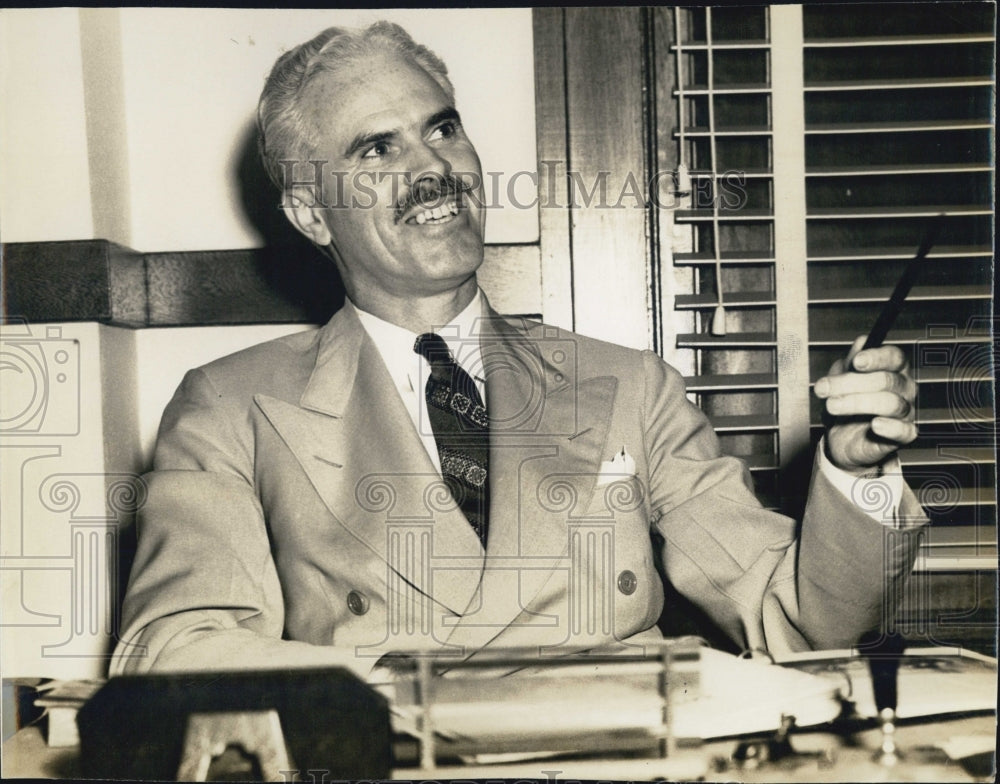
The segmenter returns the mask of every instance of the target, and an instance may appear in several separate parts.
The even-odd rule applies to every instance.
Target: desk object
[[[573,770],[586,771],[589,764],[605,770],[601,755],[628,759],[626,778],[698,779],[707,769],[708,757],[700,746],[708,739],[751,733],[777,732],[792,715],[802,727],[833,721],[842,711],[837,682],[773,665],[769,659],[746,659],[708,648],[692,640],[677,639],[613,652],[558,656],[529,649],[482,651],[468,660],[422,655],[399,659],[391,686],[394,728],[416,739],[407,749],[400,748],[394,757],[407,775],[436,778],[505,776],[526,760],[558,759],[563,766],[573,759]]]
[[[969,714],[997,710],[998,659],[960,648],[911,646],[904,649],[900,655],[896,677],[896,719],[905,720],[954,714]],[[872,673],[861,648],[824,651],[809,651],[785,655],[778,660],[779,665],[824,678],[837,685],[841,698],[850,704],[855,717],[863,719],[878,719],[881,707],[876,699]]]
[[[674,642],[663,643],[673,647],[672,662],[665,662],[655,645],[629,655],[539,659],[539,652],[509,652],[455,663],[424,656],[404,663],[394,685],[394,728],[415,737],[407,753],[395,753],[395,775],[404,778],[581,778],[698,780],[720,774],[720,780],[771,781],[932,780],[977,781],[991,762],[997,660],[951,648],[907,649],[900,660],[897,742],[911,752],[890,768],[872,760],[884,742],[869,664],[859,650],[795,653],[776,665],[762,659],[744,659],[706,648],[688,650]]]
[[[656,660],[618,658],[606,665],[582,655],[583,664],[548,672],[537,666],[540,651],[515,675],[495,675],[496,668],[517,669],[516,661],[499,654],[476,670],[437,662],[430,725],[437,748],[432,768],[421,764],[418,748],[421,695],[402,693],[391,709],[412,721],[413,739],[397,737],[391,762],[386,748],[387,718],[373,718],[366,707],[348,717],[358,736],[334,735],[331,742],[361,743],[341,752],[353,755],[354,772],[340,777],[424,779],[592,779],[760,781],[993,781],[997,660],[953,648],[907,648],[899,671],[896,740],[908,753],[890,769],[871,761],[882,741],[869,666],[858,650],[791,653],[774,666],[763,659],[741,659],[700,647],[697,660],[680,662],[673,681],[681,690],[672,703],[674,753],[661,758],[658,733],[663,719]],[[38,726],[26,726],[3,744],[4,774],[9,776],[74,779],[96,774],[94,755],[116,753],[109,744],[96,748],[82,726],[83,749],[48,747]],[[323,673],[302,671],[302,679],[283,682],[292,703],[320,733],[332,732],[304,693]],[[151,722],[140,691],[105,709],[100,720],[114,727]],[[586,732],[594,741],[573,753],[564,735],[555,746],[539,736],[560,726]],[[768,743],[768,754],[752,767],[739,764],[739,748],[756,739]],[[306,760],[289,741],[290,764],[307,772],[298,779],[309,780],[308,765],[317,771],[335,768],[331,761]],[[223,680],[231,676],[179,676],[183,693],[193,699],[204,679]],[[415,658],[404,665],[412,677],[380,688],[410,688],[421,660]],[[166,774],[131,774],[133,780],[174,779],[179,761]],[[520,733],[545,750],[532,753],[516,737]],[[614,671],[635,666],[631,684]],[[181,721],[175,737],[179,756],[185,724]],[[366,748],[379,758],[366,770]],[[365,691],[361,699],[368,705],[372,693],[353,679]],[[703,738],[688,745],[687,737],[700,732]],[[608,679],[593,676],[594,669],[605,670]],[[409,744],[409,754],[398,753],[401,743]],[[289,730],[278,706],[282,732]],[[761,694],[772,697],[765,707]],[[387,704],[376,699],[376,710]]]
[[[896,714],[898,698],[898,673],[905,647],[905,639],[897,632],[887,632],[883,631],[874,639],[862,643],[859,647],[867,657],[873,688],[873,696],[882,734],[881,746],[873,758],[879,764],[890,767],[900,763],[902,755],[895,741]]]
[[[145,780],[175,780],[181,772],[185,777],[214,778],[235,773],[238,780],[276,780],[309,779],[309,771],[325,771],[327,780],[389,777],[390,767],[390,734],[388,706],[384,698],[344,669],[332,669],[126,676],[112,679],[81,709],[77,718],[80,740],[80,773],[86,778]]]
[[[90,680],[75,681],[53,680],[36,686],[37,696],[34,702],[35,706],[43,709],[47,720],[47,744],[53,747],[73,747],[79,745],[76,717],[79,710],[99,689],[104,681]]]

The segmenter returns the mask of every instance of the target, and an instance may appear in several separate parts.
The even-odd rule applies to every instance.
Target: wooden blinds
[[[995,5],[991,3],[888,3],[674,9],[672,31],[679,190],[692,193],[671,215],[675,323],[687,323],[669,357],[688,375],[688,389],[711,417],[728,452],[748,457],[760,492],[773,505],[795,512],[807,460],[822,431],[819,404],[806,390],[858,336],[868,330],[935,216],[943,216],[940,234],[888,340],[906,348],[920,386],[917,415],[921,438],[901,453],[905,474],[933,518],[917,567],[922,573],[995,572],[997,556],[992,296]]]
[[[819,5],[803,7],[807,198],[811,365],[814,374],[845,346],[859,325],[869,325],[934,216],[943,214],[943,228],[889,340],[908,347],[920,388],[917,413],[921,439],[901,454],[906,473],[931,513],[934,524],[927,538],[923,568],[946,568],[955,565],[996,567],[996,519],[991,300],[992,296],[994,5],[986,3],[864,4],[846,9]],[[812,426],[819,428],[819,413],[813,410]]]

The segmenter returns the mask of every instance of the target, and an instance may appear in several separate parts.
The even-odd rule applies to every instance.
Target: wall
[[[124,8],[3,11],[4,63],[3,83],[4,131],[0,162],[4,176],[0,215],[4,242],[101,237],[144,251],[228,249],[260,246],[265,239],[273,195],[264,185],[251,136],[253,110],[269,68],[280,53],[333,24],[353,26],[384,18],[401,23],[419,41],[433,48],[449,64],[464,122],[479,151],[485,170],[509,174],[536,170],[531,9],[425,11]],[[489,213],[488,243],[531,242],[538,239],[537,210],[511,207],[505,178],[500,179],[498,207]],[[523,177],[516,181],[521,204],[534,198],[532,182]]]
[[[0,232],[4,241],[80,239],[93,237],[78,12],[74,9],[8,9],[0,12]]]
[[[0,326],[0,346],[3,356],[3,386],[0,494],[3,499],[2,579],[3,623],[2,671],[4,676],[92,677],[102,672],[112,626],[119,528],[128,524],[139,488],[133,473],[120,467],[134,456],[134,449],[122,445],[136,443],[133,417],[116,415],[134,408],[134,365],[127,361],[131,346],[125,331],[92,323],[38,324],[8,323]],[[111,411],[105,403],[105,391],[115,401]],[[107,462],[106,448],[118,453]],[[106,378],[112,368],[116,378]]]

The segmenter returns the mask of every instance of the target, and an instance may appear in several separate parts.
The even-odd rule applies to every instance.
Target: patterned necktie
[[[479,537],[485,549],[487,543],[489,490],[488,479],[488,452],[489,442],[488,421],[482,399],[473,380],[454,360],[444,340],[435,333],[425,333],[418,336],[413,349],[428,361],[431,371],[425,389],[428,414],[438,450],[443,477],[458,505]]]

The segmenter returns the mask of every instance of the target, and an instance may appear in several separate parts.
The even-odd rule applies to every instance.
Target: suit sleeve
[[[650,352],[644,354],[645,395],[644,424],[652,521],[664,540],[663,565],[675,587],[710,616],[741,647],[760,648],[774,653],[849,646],[893,612],[891,599],[913,565],[920,529],[888,530],[859,509],[815,470],[802,523],[763,508],[754,495],[749,472],[741,460],[720,455],[717,438],[705,414],[687,400],[681,375]],[[913,516],[916,501],[907,489],[903,511]]]
[[[218,391],[202,369],[188,374],[163,415],[152,472],[146,475],[147,499],[137,518],[138,547],[122,612],[120,639],[110,665],[110,675],[156,671],[259,669],[337,665],[367,669],[370,665],[357,662],[347,651],[281,639],[284,620],[283,599],[263,514],[253,483],[253,446],[249,424],[238,420],[240,408]]]

